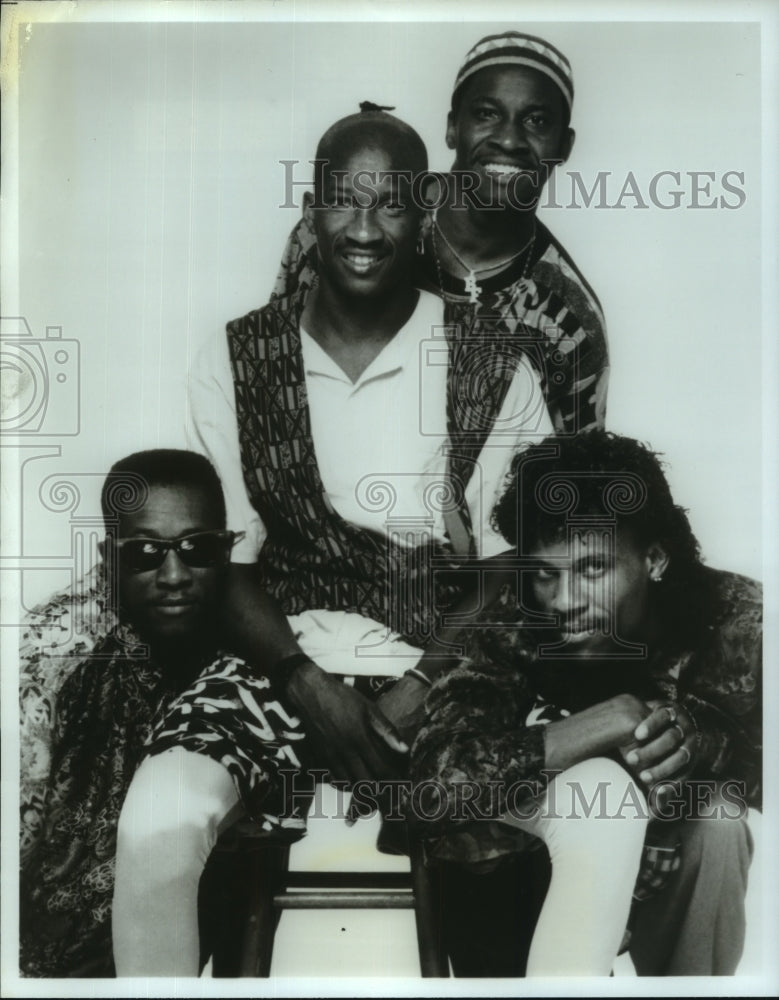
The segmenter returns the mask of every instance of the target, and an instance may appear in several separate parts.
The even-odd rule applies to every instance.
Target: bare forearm
[[[534,699],[519,673],[486,674],[463,664],[434,687],[428,700],[429,713],[412,750],[411,775],[416,782],[428,782],[438,800],[425,809],[441,818],[432,825],[443,831],[447,823],[463,819],[459,806],[464,785],[472,786],[474,808],[494,816],[505,813],[509,804],[506,796],[510,789],[515,802],[540,792],[549,771],[563,771],[583,760],[609,754],[632,740],[635,728],[650,709],[633,695],[620,695],[560,721],[527,726],[523,723]]]
[[[285,615],[276,600],[266,593],[259,582],[255,565],[232,563],[229,570],[222,617],[223,630],[228,647],[269,676],[273,675],[276,665],[284,658],[301,652]]]
[[[633,739],[634,730],[643,719],[650,714],[650,708],[632,695],[620,695],[546,726],[545,751],[546,765],[549,770],[564,770],[584,760],[610,753],[630,743]]]
[[[380,710],[357,691],[327,674],[303,653],[279,604],[260,587],[255,565],[234,564],[230,567],[224,604],[223,623],[225,638],[232,650],[247,659],[284,694],[301,719],[315,757],[327,766],[333,776],[348,780],[397,778],[398,774],[398,759],[407,749]]]
[[[397,757],[407,749],[378,708],[367,701],[361,694],[328,675],[303,653],[279,604],[260,587],[255,566],[234,564],[230,567],[223,617],[225,637],[234,651],[245,658],[276,685],[300,716],[314,752],[336,777],[348,780],[394,778],[398,776]]]

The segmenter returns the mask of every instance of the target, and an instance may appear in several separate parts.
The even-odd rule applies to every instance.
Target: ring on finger
[[[686,761],[684,766],[687,767],[691,763],[692,757],[691,751],[689,749],[686,745],[679,746],[679,751],[684,751],[686,755]]]
[[[669,704],[664,706],[668,714],[669,718],[669,723],[673,724],[677,722],[678,714],[677,716],[677,711],[674,705]]]
[[[684,744],[686,737],[685,731],[679,723],[675,722],[671,728],[678,731],[679,734],[680,744]]]

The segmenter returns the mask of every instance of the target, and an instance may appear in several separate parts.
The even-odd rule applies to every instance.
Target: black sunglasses
[[[194,533],[174,539],[140,538],[115,539],[113,544],[118,556],[119,564],[122,569],[135,573],[146,572],[158,569],[163,565],[169,550],[174,550],[182,563],[191,568],[209,568],[225,562],[229,556],[230,549],[245,536],[245,532],[235,532],[224,530],[214,530]]]

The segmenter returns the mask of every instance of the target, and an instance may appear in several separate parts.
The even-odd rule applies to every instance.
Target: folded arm
[[[425,808],[426,815],[437,817],[433,823],[425,821],[426,834],[458,820],[469,821],[475,811],[484,817],[499,818],[510,805],[542,793],[550,773],[562,771],[585,759],[610,754],[629,741],[638,723],[650,712],[643,702],[631,695],[620,695],[556,722],[528,726],[525,720],[536,699],[527,679],[517,670],[499,669],[489,664],[478,666],[466,661],[442,678],[432,688],[426,702],[427,718],[412,748],[411,771],[415,783],[425,782],[436,801]],[[460,815],[464,785],[468,785],[469,815]]]

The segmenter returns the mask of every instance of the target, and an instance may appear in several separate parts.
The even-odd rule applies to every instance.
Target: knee
[[[117,876],[126,875],[133,879],[144,880],[177,879],[187,875],[199,878],[213,845],[213,841],[207,823],[201,823],[193,816],[142,815],[126,805],[120,817],[117,835]]]
[[[648,819],[645,797],[627,771],[613,761],[603,758],[593,758],[564,771],[550,786],[547,797],[549,820],[545,825],[546,839],[554,865],[565,859],[572,864],[585,864],[589,870],[608,873],[627,872],[635,876],[641,856]]]
[[[555,781],[559,803],[559,812],[565,817],[601,820],[630,820],[629,826],[644,830],[648,822],[649,814],[645,795],[631,774],[619,764],[611,759],[598,757],[585,760],[561,773]]]
[[[130,873],[136,878],[180,877],[189,873],[198,878],[214,845],[221,816],[220,799],[206,787],[198,787],[197,783],[186,780],[176,752],[145,759],[132,781],[120,815],[117,834],[117,872]]]

